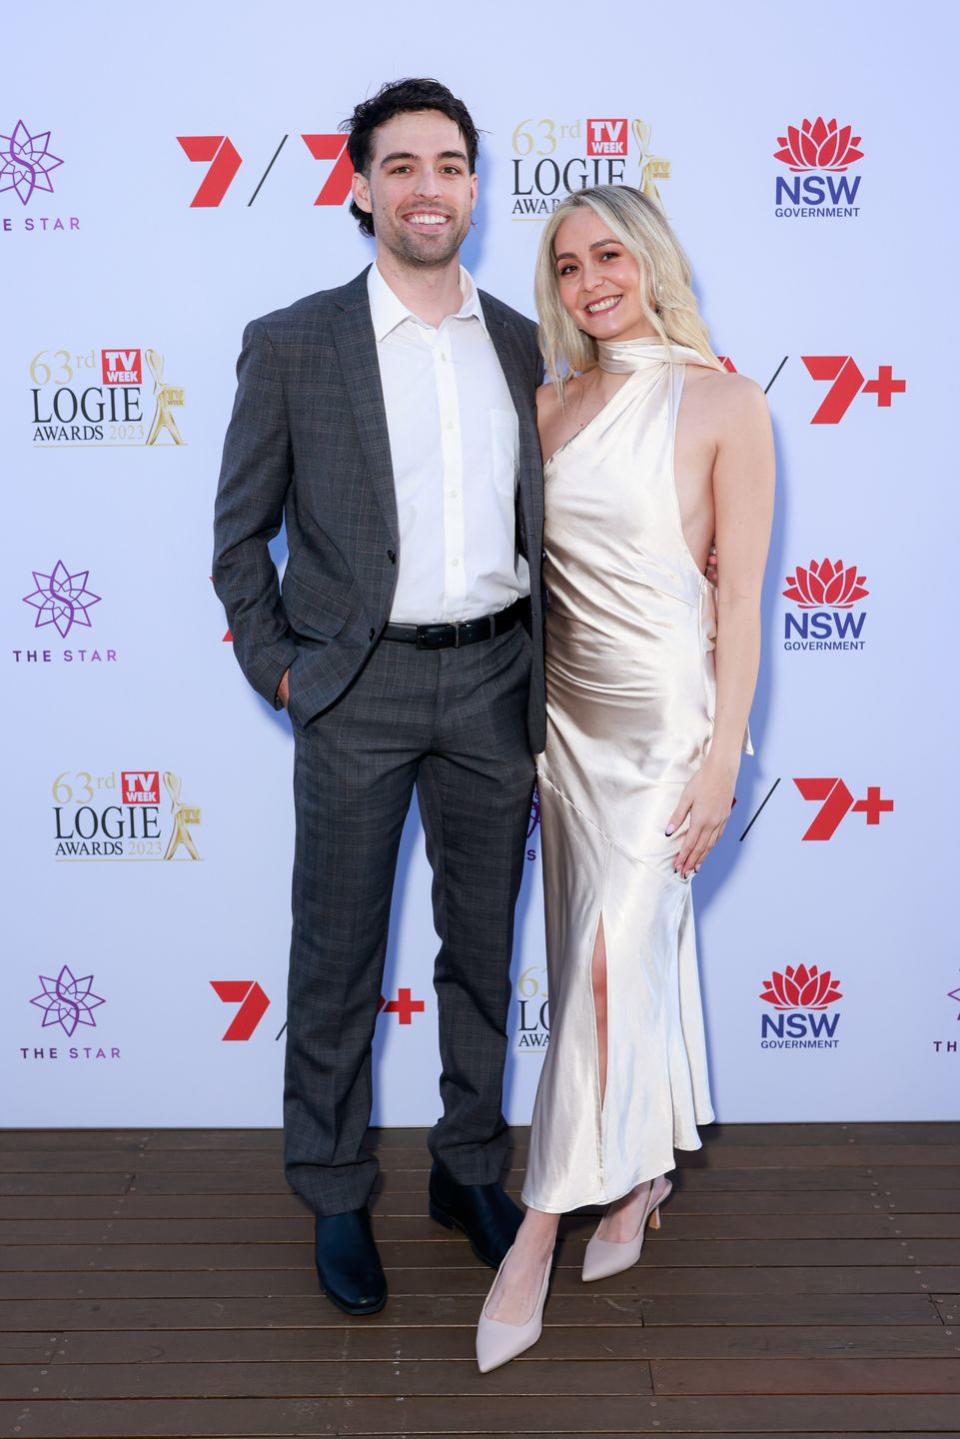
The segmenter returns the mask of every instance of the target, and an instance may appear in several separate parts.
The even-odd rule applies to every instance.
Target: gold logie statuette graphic
[[[171,410],[184,404],[184,389],[163,383],[164,357],[152,349],[147,349],[145,353],[147,361],[154,378],[154,390],[156,401],[156,408],[146,445],[155,445],[162,429],[167,429],[175,444],[184,444]]]
[[[165,786],[170,797],[173,820],[173,827],[164,860],[172,860],[181,845],[186,848],[192,861],[200,858],[188,826],[199,824],[201,820],[201,812],[199,808],[188,806],[180,802],[181,784],[180,777],[166,770],[163,776]]]
[[[643,195],[662,206],[662,201],[656,184],[656,180],[666,180],[670,178],[671,161],[662,157],[655,156],[650,153],[651,126],[640,119],[634,119],[632,123],[633,132],[637,145],[641,180],[640,187]]]

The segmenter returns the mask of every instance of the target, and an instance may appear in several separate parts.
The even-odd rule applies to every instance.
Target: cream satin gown
[[[551,1034],[536,1099],[523,1201],[553,1214],[609,1201],[674,1168],[674,1148],[700,1148],[697,1126],[712,1120],[690,887],[672,869],[679,839],[664,832],[679,795],[709,750],[715,704],[713,587],[699,570],[684,540],[674,477],[675,428],[686,366],[706,363],[691,349],[643,340],[600,345],[600,367],[629,377],[602,410],[547,461],[545,472],[547,742],[539,766]],[[602,1107],[591,966],[600,918],[606,946],[607,1078]]]

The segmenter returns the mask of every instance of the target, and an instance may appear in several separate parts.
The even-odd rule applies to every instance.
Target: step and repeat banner
[[[280,1122],[293,820],[291,728],[244,684],[210,579],[212,509],[241,333],[248,319],[349,279],[372,258],[345,205],[351,173],[339,122],[384,80],[434,74],[465,99],[482,131],[479,209],[464,259],[482,287],[531,315],[533,263],[543,221],[567,192],[595,183],[632,184],[659,199],[687,248],[717,353],[766,387],[777,437],[779,500],[764,602],[764,662],[752,722],[758,758],[745,761],[726,838],[694,884],[715,1104],[723,1121],[957,1118],[960,962],[948,920],[952,806],[953,568],[957,533],[951,351],[957,335],[951,181],[938,141],[949,44],[924,52],[923,3],[901,29],[897,5],[835,9],[825,36],[778,3],[691,6],[584,27],[581,6],[477,11],[443,26],[430,6],[369,4],[350,14],[297,2],[207,8],[170,0],[161,13],[105,17],[58,2],[45,10],[42,58],[32,17],[16,15],[0,112],[0,258],[5,283],[0,355],[0,451],[5,471],[0,656],[5,678],[4,945],[0,1031],[3,1124],[31,1126],[259,1126]],[[377,1123],[423,1125],[437,1118],[438,1058],[429,872],[415,812],[404,835],[376,1043]],[[511,1121],[527,1123],[549,1026],[535,805],[518,919],[506,1102]]]

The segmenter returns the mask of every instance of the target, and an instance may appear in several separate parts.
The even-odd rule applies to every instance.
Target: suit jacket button
[[[369,632],[369,639],[372,643],[375,637],[375,629],[371,628]]]
[[[386,552],[391,563],[396,564],[396,554],[394,550],[390,549]]]

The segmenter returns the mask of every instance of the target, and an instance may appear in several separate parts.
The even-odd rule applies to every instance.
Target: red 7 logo
[[[840,421],[864,384],[864,377],[851,356],[802,356],[803,363],[814,380],[830,380],[834,382],[811,420],[812,424],[835,424]]]
[[[240,1007],[222,1038],[226,1041],[246,1040],[250,1038],[270,1004],[269,999],[256,981],[246,980],[224,981],[209,981],[218,996],[224,1003],[239,1003]]]
[[[177,136],[179,143],[189,159],[196,162],[211,161],[210,167],[191,202],[191,207],[215,207],[219,205],[242,163],[241,157],[228,136]]]
[[[339,133],[329,134],[303,134],[302,138],[315,159],[331,160],[335,163],[313,204],[335,206],[343,203],[350,191],[353,168],[347,149],[347,137]]]
[[[820,809],[803,836],[803,840],[829,840],[853,805],[854,799],[849,789],[840,778],[796,778],[794,782],[804,799],[823,801]]]

